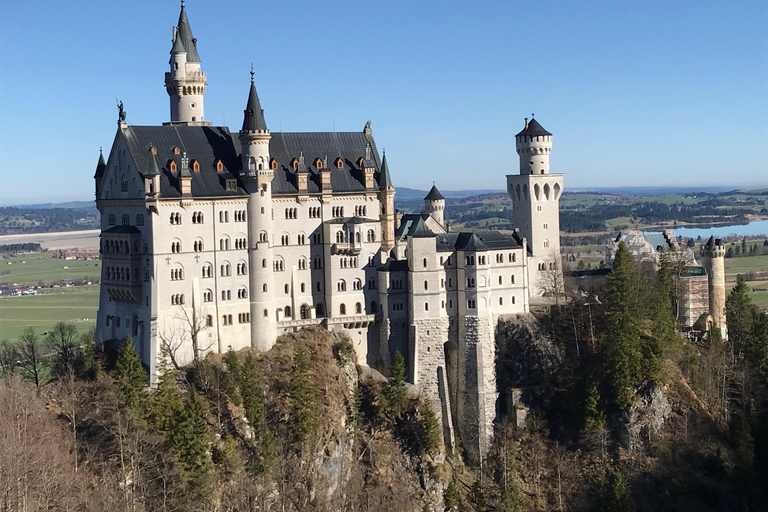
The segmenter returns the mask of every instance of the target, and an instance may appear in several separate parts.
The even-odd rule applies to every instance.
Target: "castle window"
[[[320,158],[316,158],[313,163],[313,164],[316,168],[317,169],[321,169],[322,167],[322,161]]]
[[[213,292],[210,290],[205,290],[203,293],[203,302],[212,302],[213,300]]]
[[[321,290],[321,282],[318,281],[316,284],[316,288],[317,292],[320,292]]]
[[[284,292],[285,294],[289,294],[290,292],[290,288],[288,284],[285,284],[284,287]]]
[[[344,167],[344,163],[342,159],[339,157],[337,157],[335,161],[335,165],[337,169],[341,169]]]
[[[225,277],[231,275],[231,268],[229,263],[225,263],[221,265],[220,270],[221,276]]]
[[[281,236],[281,245],[285,246],[289,245],[289,235],[285,234]]]
[[[192,165],[192,171],[195,172],[200,172],[200,165],[198,161],[194,159],[193,159],[191,163]]]
[[[503,280],[502,276],[499,276],[498,282],[499,280],[499,285],[502,285],[503,284]]]
[[[171,252],[174,253],[180,253],[181,251],[181,242],[179,241],[173,241],[171,245]]]
[[[356,290],[360,290],[363,288],[363,284],[361,279],[357,278],[353,283],[353,289]]]
[[[217,172],[223,172],[224,168],[222,161],[220,159],[215,162],[215,168]]]
[[[512,275],[510,277],[511,284],[515,284],[515,277],[516,276]]]
[[[307,262],[306,258],[300,258],[298,261],[298,269],[301,270],[305,270],[307,267]]]
[[[237,266],[237,275],[246,275],[247,273],[247,267],[246,263],[238,263]]]
[[[298,245],[305,245],[306,243],[304,234],[299,234],[297,238]]]
[[[263,292],[267,292],[267,284],[263,284],[262,289]],[[267,316],[266,314],[264,315]],[[265,312],[266,313],[266,309]]]
[[[284,271],[284,262],[282,259],[278,259],[273,262],[273,271]]]
[[[203,251],[203,241],[199,239],[197,240],[195,240],[193,246],[194,252],[199,252]]]
[[[270,162],[270,169],[275,170],[279,169],[278,168],[278,165],[277,160],[273,158]]]
[[[512,296],[511,299],[511,303],[514,305],[516,301],[515,300],[515,296]]]
[[[513,253],[509,253],[508,258],[510,262],[515,262],[516,260],[516,255]]]
[[[181,217],[180,213],[171,213],[170,216],[170,224],[173,225],[180,225],[181,223]]]
[[[318,269],[322,268],[322,261],[320,257],[316,257],[314,261],[314,268]]]
[[[170,162],[169,160],[168,167],[169,171],[174,172],[178,171],[177,170],[177,165],[175,161],[171,160]]]
[[[302,304],[300,308],[300,318],[303,319],[308,319],[309,317],[309,308],[306,304]]]
[[[108,217],[108,224],[111,225],[115,225],[116,223],[116,215],[114,214],[109,214]]]
[[[475,286],[475,279],[472,277],[468,277],[467,280],[467,288],[474,288]]]
[[[265,309],[263,311],[263,315],[264,317],[268,317],[269,316],[268,311],[269,310]]]
[[[211,278],[212,276],[212,265],[208,264],[205,264],[202,268],[202,278]]]
[[[375,242],[375,232],[373,229],[369,229],[367,232],[367,242]]]
[[[548,229],[548,224],[544,223],[543,225],[543,229]]]
[[[341,315],[346,315],[346,308],[345,304],[341,303],[339,308],[340,314]]]
[[[346,291],[346,283],[344,280],[340,280],[337,284],[337,291],[344,292],[342,291]]]
[[[362,312],[362,306],[360,302],[357,302],[355,308],[356,314],[361,314]]]
[[[427,260],[425,257],[423,260],[423,267],[426,268],[427,266]]]
[[[184,279],[184,275],[183,270],[182,268],[173,268],[175,269],[171,269],[171,280],[174,281],[182,280]]]
[[[548,248],[549,246],[549,242],[548,240],[544,240],[543,244],[544,248]]]
[[[299,162],[298,159],[294,158],[293,158],[290,163],[290,165],[294,170],[295,172],[298,168],[298,166]]]
[[[503,298],[501,297],[499,297],[499,305],[503,305]]]
[[[259,241],[262,242],[267,242],[267,240],[268,236],[266,231],[261,231],[259,235]]]
[[[368,283],[368,288],[371,289],[376,289],[376,279],[374,278],[369,278]]]
[[[286,318],[292,318],[292,313],[291,308],[290,306],[286,306],[284,310],[285,319]]]
[[[181,152],[179,147],[177,146],[173,148],[172,151],[173,154],[177,154],[177,156]]]
[[[262,267],[265,268],[267,267],[267,261],[266,259],[262,259]]]
[[[123,214],[122,217],[121,221],[122,225],[129,225],[130,221],[130,215],[128,214]]]
[[[473,299],[469,299],[467,302],[467,307],[470,309],[475,309],[476,307],[476,301]]]
[[[211,315],[207,315],[206,318],[206,326],[208,327],[212,327],[213,325],[213,319]]]
[[[427,311],[429,310],[429,303],[427,303],[425,302],[424,306],[424,310]]]
[[[300,286],[300,291],[301,293],[305,293],[305,283],[301,283]]]
[[[428,290],[428,281],[425,280],[424,283],[424,290]]]

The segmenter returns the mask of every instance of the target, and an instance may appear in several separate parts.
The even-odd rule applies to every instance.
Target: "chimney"
[[[527,117],[523,119],[525,119],[525,128],[527,129],[529,124],[528,122],[528,118]]]

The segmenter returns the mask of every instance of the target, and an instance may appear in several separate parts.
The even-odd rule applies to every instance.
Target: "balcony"
[[[334,243],[332,249],[334,254],[351,255],[359,255],[362,250],[362,243]]]

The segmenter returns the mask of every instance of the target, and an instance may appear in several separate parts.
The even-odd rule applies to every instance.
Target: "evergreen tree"
[[[445,512],[450,512],[457,511],[461,510],[461,498],[457,487],[454,482],[450,482],[443,491],[444,509]]]
[[[158,366],[158,371],[159,375],[157,387],[152,399],[150,414],[150,421],[154,428],[166,435],[171,435],[177,426],[179,420],[182,416],[184,405],[181,400],[176,382],[176,373],[167,356],[167,351],[163,350],[160,359]]]
[[[174,429],[170,436],[174,456],[182,478],[189,488],[203,495],[207,494],[212,481],[212,472],[213,468],[210,453],[210,435],[207,423],[204,417],[203,404],[193,386],[189,397],[181,410]]]
[[[420,410],[419,435],[420,446],[423,453],[432,454],[438,453],[442,444],[442,440],[440,424],[434,411],[428,401],[424,401],[421,406]]]
[[[509,485],[505,491],[502,494],[496,509],[499,512],[525,512],[523,500],[516,485]]]
[[[277,461],[277,446],[276,439],[267,422],[266,405],[263,386],[258,371],[255,358],[250,352],[246,357],[242,366],[239,370],[240,380],[239,388],[246,417],[254,432],[254,441],[252,445],[255,451],[255,457],[253,469],[258,473],[271,470]]]
[[[78,373],[82,379],[92,381],[96,380],[100,377],[102,369],[100,360],[96,353],[95,340],[95,327],[92,327],[80,336],[81,352],[78,368]]]
[[[293,431],[295,444],[300,445],[314,434],[319,424],[315,390],[310,381],[310,361],[306,349],[299,344],[296,349],[291,370],[289,391],[290,405],[290,421]]]
[[[764,387],[768,388],[768,313],[758,313],[754,316],[748,336],[747,343],[747,359],[751,368],[755,370],[760,377]]]
[[[119,350],[116,364],[115,379],[123,404],[134,410],[141,415],[145,404],[145,399],[144,395],[146,384],[146,375],[144,371],[137,352],[133,344],[130,336],[126,336]]]
[[[728,339],[733,345],[737,356],[743,356],[750,330],[757,311],[749,295],[749,290],[744,275],[738,274],[736,284],[729,294],[726,299],[726,312],[728,332]]]
[[[625,478],[621,472],[614,472],[609,481],[604,479],[602,486],[602,490],[598,510],[601,512],[634,512],[635,508],[630,489],[627,486]]]
[[[599,391],[596,383],[593,379],[589,379],[586,388],[584,407],[584,412],[583,425],[588,429],[602,429],[605,425],[606,417],[602,407]]]
[[[242,405],[242,396],[240,392],[241,382],[242,384],[241,367],[237,355],[230,346],[223,359],[226,365],[228,374],[230,375],[231,381],[234,385],[230,398],[235,405]]]
[[[473,484],[470,490],[469,500],[473,510],[476,512],[486,512],[488,509],[488,497],[480,481],[481,480],[476,480]]]
[[[608,279],[608,298],[606,306],[606,328],[603,339],[603,353],[613,402],[622,409],[630,404],[634,397],[636,384],[642,379],[642,362],[640,329],[639,325],[643,310],[641,298],[641,283],[630,254],[624,243],[620,241],[613,263],[612,271]]]
[[[404,358],[398,350],[395,355],[393,364],[391,368],[392,377],[384,385],[382,389],[380,411],[383,416],[392,420],[399,418],[406,409],[408,405],[406,390],[407,385],[406,381],[405,372],[406,372]]]
[[[655,284],[652,293],[652,302],[651,311],[653,328],[651,333],[644,337],[642,346],[643,364],[643,377],[656,380],[660,376],[664,356],[669,347],[673,346],[678,341],[677,328],[678,322],[672,312],[678,307],[678,298],[676,293],[673,279],[672,264],[666,251],[662,249],[660,253],[660,263]]]

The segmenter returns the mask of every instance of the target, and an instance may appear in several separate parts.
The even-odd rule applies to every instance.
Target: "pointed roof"
[[[100,149],[100,154],[94,178],[98,178],[103,177],[103,176],[107,167],[106,163],[103,156],[103,153]]]
[[[177,34],[173,42],[172,51],[171,49],[171,54],[184,53],[188,52],[187,51],[182,41],[181,37],[179,37],[177,32]]]
[[[489,250],[489,248],[476,233],[463,232],[459,234],[456,244],[456,249],[469,252],[480,252]]]
[[[186,11],[182,1],[180,16],[177,27],[176,41],[180,41],[187,53],[187,62],[200,62],[200,58],[196,46],[196,39],[193,37]],[[174,42],[174,50],[176,47],[176,42]],[[172,48],[172,53],[176,53],[175,52]]]
[[[409,231],[408,235],[415,238],[419,238],[436,237],[436,235],[426,224],[423,217],[419,216],[419,217],[414,227]]]
[[[264,131],[268,130],[265,120],[253,79],[253,70],[252,72],[251,85],[247,105],[244,111],[244,119],[242,129],[242,131]]]
[[[439,200],[445,200],[445,199],[433,183],[433,186],[426,197],[425,196],[424,200],[434,201]]]
[[[380,179],[381,189],[386,188],[393,187],[386,159],[386,155],[384,152],[381,164],[381,175]]]
[[[144,174],[145,177],[149,176],[160,175],[160,167],[157,160],[157,156],[155,152],[151,146],[149,150],[150,155],[150,159],[148,163],[147,169]]]
[[[527,124],[525,128],[515,136],[532,136],[553,135],[543,128],[539,122],[532,118]]]

